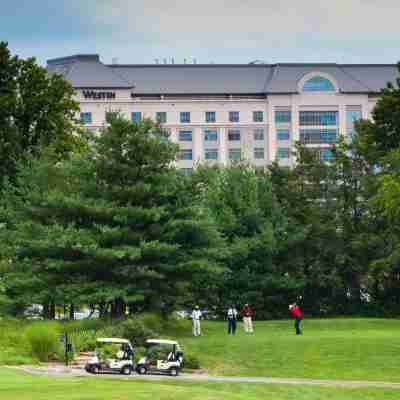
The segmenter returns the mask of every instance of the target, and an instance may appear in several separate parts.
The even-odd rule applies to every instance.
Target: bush
[[[188,355],[184,355],[184,367],[190,369],[199,369],[200,367],[200,363],[197,357],[190,354]]]
[[[97,332],[94,330],[83,330],[79,331],[76,331],[70,334],[70,340],[73,346],[74,353],[82,352],[93,351],[96,346]]]
[[[61,345],[59,342],[59,331],[54,323],[44,322],[37,322],[28,327],[25,332],[25,336],[30,346],[31,352],[34,357],[41,361],[45,362],[49,360],[49,357],[60,352]]]
[[[164,325],[165,321],[157,314],[153,313],[144,313],[140,315],[135,319],[142,321],[143,325],[147,328],[159,334],[164,330]]]
[[[160,334],[154,331],[146,326],[142,318],[135,318],[133,319],[129,319],[121,323],[119,327],[121,334],[120,336],[129,340],[136,346],[143,346],[147,339],[156,337]]]
[[[69,333],[85,331],[98,331],[104,329],[107,325],[111,325],[110,321],[99,319],[92,318],[88,319],[69,321],[63,321],[63,329]]]

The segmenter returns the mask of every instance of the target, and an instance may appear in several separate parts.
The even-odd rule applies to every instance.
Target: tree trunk
[[[124,301],[121,299],[115,299],[111,306],[111,317],[114,319],[120,319],[124,318],[125,314],[126,305]]]
[[[69,309],[69,318],[70,320],[74,320],[74,318],[75,308],[73,303],[71,303]]]
[[[99,318],[103,319],[104,318],[106,317],[107,313],[107,304],[103,302],[98,304],[99,310]]]
[[[43,304],[43,318],[48,319],[49,319],[49,313],[50,315],[49,310],[50,308],[48,303],[44,303],[46,304]]]
[[[54,320],[55,318],[55,308],[56,310],[55,303],[53,302],[50,303],[49,312],[49,319]]]

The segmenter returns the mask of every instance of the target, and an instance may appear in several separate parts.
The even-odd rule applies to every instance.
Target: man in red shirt
[[[244,327],[245,332],[248,333],[253,333],[252,317],[254,314],[254,313],[251,307],[247,304],[245,304],[243,309],[242,312]]]
[[[296,335],[301,335],[302,333],[300,327],[300,326],[302,319],[302,314],[300,308],[296,303],[289,305],[289,309],[292,315],[295,319],[295,325]]]

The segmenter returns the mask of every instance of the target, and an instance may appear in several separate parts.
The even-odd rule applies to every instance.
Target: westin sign
[[[113,100],[116,98],[116,93],[114,92],[109,92],[89,90],[84,90],[83,93],[83,95],[85,99],[102,100],[102,99]]]

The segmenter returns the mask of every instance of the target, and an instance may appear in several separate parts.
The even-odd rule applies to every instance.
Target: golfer
[[[199,336],[201,335],[201,331],[200,320],[202,316],[202,314],[199,308],[199,306],[195,306],[195,307],[192,312],[191,316],[192,320],[192,328],[193,336]]]
[[[292,315],[295,319],[295,327],[296,335],[300,335],[302,334],[300,326],[302,319],[302,314],[300,308],[297,303],[292,303],[294,304],[289,305],[289,309]]]
[[[252,317],[254,314],[254,313],[250,306],[246,303],[242,311],[243,321],[244,325],[244,329],[246,333],[253,333],[253,330]]]
[[[235,307],[233,306],[232,306],[228,309],[227,313],[228,327],[228,335],[235,335],[237,324],[237,319],[238,313]]]

